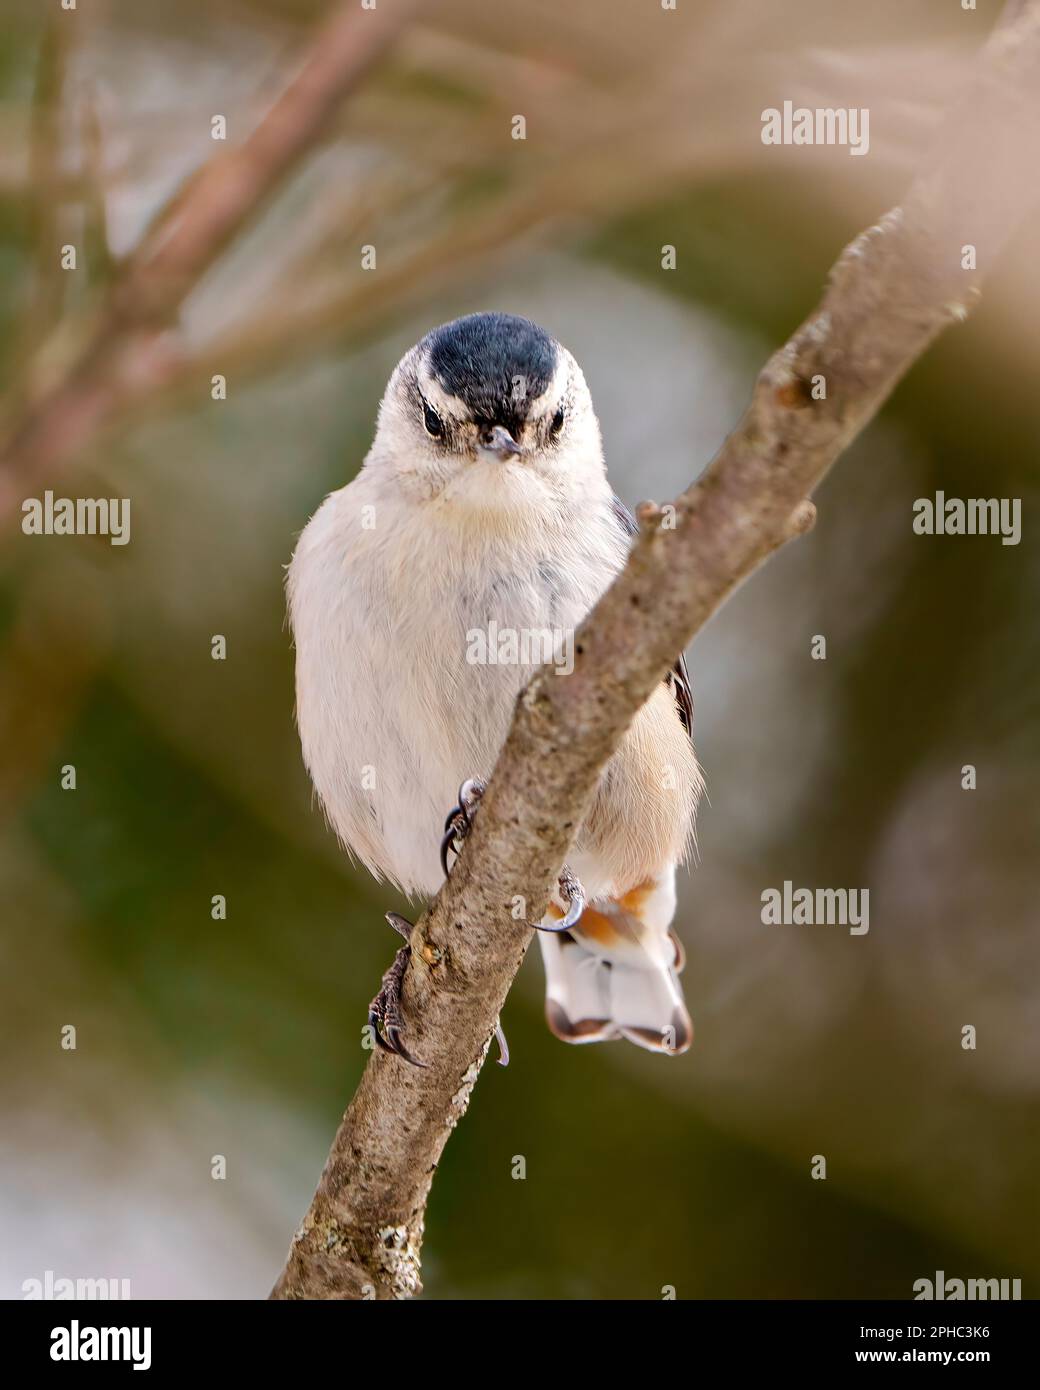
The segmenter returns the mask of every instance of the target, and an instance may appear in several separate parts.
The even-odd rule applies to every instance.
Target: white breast
[[[506,465],[500,471],[502,494],[479,511],[449,492],[427,502],[405,498],[372,468],[326,499],[302,534],[290,567],[288,589],[297,656],[297,716],[306,763],[329,820],[344,843],[378,876],[389,877],[408,893],[433,893],[442,880],[437,851],[444,818],[464,778],[489,775],[510,723],[516,696],[531,674],[530,664],[481,664],[475,633],[552,630],[571,633],[623,563],[627,545],[612,514],[609,486],[572,504]]]

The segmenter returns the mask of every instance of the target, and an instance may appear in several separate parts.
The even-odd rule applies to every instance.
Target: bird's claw
[[[385,914],[385,920],[406,942],[410,940],[411,932],[413,929],[413,924],[397,912],[390,911]]]
[[[461,850],[462,843],[470,831],[474,817],[486,785],[480,778],[470,778],[461,784],[458,795],[458,804],[452,808],[445,820],[443,837],[440,846],[440,856],[443,872],[447,878],[450,872],[448,861],[449,852],[453,852],[457,857]]]
[[[421,1068],[427,1068],[428,1064],[416,1058],[405,1046],[401,1040],[399,1026],[390,1025],[386,1027],[387,1041],[383,1044],[386,1049],[392,1052],[414,1066]]]
[[[400,1014],[400,994],[402,981],[410,958],[410,947],[407,943],[397,951],[393,962],[382,978],[380,990],[369,1005],[368,1020],[376,1045],[383,1050],[394,1054],[413,1065],[424,1068],[428,1066],[413,1055],[403,1043],[401,1036],[404,1027]],[[386,913],[387,920],[396,931],[407,939],[412,925],[397,913]]]
[[[568,931],[577,925],[585,909],[587,901],[584,889],[577,876],[565,865],[558,879],[558,883],[561,896],[568,904],[566,914],[558,921],[551,925],[535,924],[536,929],[557,934]]]

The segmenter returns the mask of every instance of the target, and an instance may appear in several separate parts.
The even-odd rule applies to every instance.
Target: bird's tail
[[[584,1043],[624,1038],[650,1050],[675,1055],[688,1049],[694,1031],[677,976],[684,962],[678,940],[668,929],[674,902],[674,875],[669,871],[668,880],[645,885],[620,899],[597,900],[590,904],[572,933],[539,933],[547,975],[546,1014],[551,1031],[565,1042]],[[546,924],[559,920],[559,909],[551,905]]]

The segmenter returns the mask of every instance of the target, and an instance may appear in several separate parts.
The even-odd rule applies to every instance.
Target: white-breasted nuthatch
[[[607,482],[599,426],[583,374],[570,352],[529,319],[482,312],[430,331],[397,365],[382,400],[375,439],[357,478],[325,499],[300,536],[288,573],[289,607],[296,648],[297,717],[305,761],[329,821],[344,845],[372,871],[411,896],[437,892],[507,734],[518,693],[539,665],[552,660],[566,669],[574,631],[624,564],[635,524]],[[689,1045],[693,1029],[677,979],[683,952],[671,928],[676,903],[675,874],[690,845],[702,780],[691,742],[692,705],[683,658],[637,714],[602,776],[539,934],[547,973],[546,1017],[554,1034],[573,1044],[624,1037],[652,1050],[679,1054]],[[372,1006],[376,1040],[413,1061],[401,1041],[398,989],[409,952],[404,946]],[[444,813],[458,799],[440,850]]]

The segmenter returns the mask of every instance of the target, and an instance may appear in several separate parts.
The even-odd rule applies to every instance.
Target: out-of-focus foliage
[[[433,323],[482,306],[528,313],[558,333],[582,361],[601,414],[612,477],[627,501],[672,495],[706,462],[735,420],[765,353],[810,310],[839,247],[898,198],[998,6],[788,3],[489,5],[457,0],[419,18],[343,112],[331,136],[192,295],[164,343],[167,371],[38,493],[132,498],[132,543],[120,549],[99,538],[0,536],[0,655],[3,1104],[0,1291],[44,1272],[129,1279],[138,1296],[254,1296],[269,1288],[361,1068],[364,1009],[396,945],[381,913],[403,904],[349,865],[312,807],[292,727],[292,662],[280,586],[294,537],[324,493],[350,479],[365,453],[381,388],[400,352]],[[696,866],[680,891],[695,1048],[675,1063],[622,1046],[566,1049],[542,1025],[540,966],[533,952],[505,1010],[514,1064],[488,1070],[441,1166],[428,1215],[427,1296],[564,1297],[835,1297],[905,1298],[934,1271],[1037,1281],[1038,829],[1036,445],[1040,423],[1034,226],[1024,229],[979,311],[924,360],[821,490],[818,528],[743,589],[691,648],[699,749],[709,777]],[[94,4],[62,38],[62,81],[40,88],[59,13],[5,0],[0,68],[0,357],[9,411],[54,362],[54,337],[90,310],[162,201],[211,153],[210,116],[226,114],[232,141],[252,128],[323,5],[288,0]],[[764,149],[759,112],[784,101],[871,107],[871,151]],[[760,923],[761,890],[784,883],[870,888],[870,934]],[[911,504],[935,493],[1023,498],[1023,540],[915,537]],[[50,234],[95,248],[76,284],[56,283]],[[43,111],[61,112],[59,147],[31,158]],[[977,765],[978,791],[960,790],[963,764]],[[508,136],[513,113],[527,115],[527,141]],[[361,245],[377,246],[377,270],[360,270]],[[228,400],[209,397],[215,372],[228,377]],[[814,634],[827,636],[827,661],[809,659]],[[228,660],[210,659],[214,633],[227,636]],[[661,270],[661,246],[677,247],[677,270]],[[79,785],[63,792],[58,771],[71,762]],[[978,1050],[961,1049],[963,1025],[977,1027]],[[227,1180],[210,1178],[214,1154],[227,1156]],[[212,895],[226,895],[227,920],[212,920]]]

